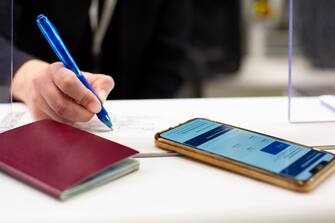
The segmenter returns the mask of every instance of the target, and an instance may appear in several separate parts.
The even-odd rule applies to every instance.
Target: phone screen
[[[326,152],[319,151],[272,137],[220,123],[204,119],[194,119],[175,128],[174,128],[160,134],[162,138],[186,145],[207,152],[243,163],[288,177],[303,181],[307,180],[311,177],[318,171],[328,164],[334,157],[334,155]]]

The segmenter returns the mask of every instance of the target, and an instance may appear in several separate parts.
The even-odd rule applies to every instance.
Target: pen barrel
[[[107,112],[104,108],[99,98],[93,89],[87,81],[85,77],[81,72],[79,68],[75,62],[60,36],[53,24],[49,21],[47,17],[43,15],[39,15],[37,19],[37,24],[39,28],[56,54],[65,67],[70,70],[74,72],[77,77],[82,83],[85,87],[89,89],[98,99],[101,105],[101,111],[97,115],[100,120],[107,126],[110,128],[112,127],[112,123],[109,117]]]
[[[83,84],[93,93],[97,96],[93,89],[92,88],[89,84],[72,57],[64,43],[58,32],[54,26],[48,19],[48,18],[43,15],[40,15],[37,20],[37,22],[38,26],[50,45],[53,49],[57,56],[64,65],[67,68],[76,74],[76,75]]]

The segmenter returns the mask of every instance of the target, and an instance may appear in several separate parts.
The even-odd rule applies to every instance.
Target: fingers
[[[104,102],[107,98],[107,97],[114,87],[115,85],[114,80],[109,76],[101,74],[93,74],[86,72],[85,71],[85,75],[88,81],[91,85],[92,87],[95,91],[101,101]]]
[[[31,109],[32,114],[35,120],[50,119],[56,120],[56,121],[65,123],[69,123],[71,121],[63,119],[56,114],[47,104],[44,100],[42,100],[38,107],[34,109]]]
[[[61,91],[68,97],[73,99],[76,103],[81,105],[85,108],[92,113],[98,113],[101,109],[101,105],[99,101],[95,95],[88,89],[83,85],[73,72],[67,69],[60,63],[56,63],[51,65],[49,69],[51,69],[52,77],[54,83],[59,89]],[[57,111],[63,112],[63,105]]]
[[[36,92],[31,95],[31,102],[33,103],[27,103],[28,106],[35,120],[49,119],[53,119],[60,122],[68,123],[70,121],[61,118],[50,108],[41,95],[37,94],[36,95]]]
[[[56,86],[49,86],[43,95],[43,98],[53,111],[55,113],[60,117],[65,120],[69,121],[82,122],[86,122],[90,120],[93,116],[95,114],[90,112],[82,106],[78,104],[75,102],[58,90]]]
[[[71,98],[64,94],[52,80],[53,76],[61,75],[61,70],[57,68],[58,64],[54,64],[52,68],[48,68],[45,74],[38,76],[32,80],[33,84],[33,88],[31,90],[31,99],[29,105],[28,105],[31,109],[35,118],[39,119],[48,117],[62,122],[84,122],[88,121],[92,118],[94,114],[81,105],[78,104]],[[50,73],[50,69],[53,69],[56,73]],[[97,97],[93,95],[94,98],[100,103],[96,98]]]

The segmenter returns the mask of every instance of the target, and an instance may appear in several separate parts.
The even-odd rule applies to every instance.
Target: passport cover
[[[65,199],[84,190],[86,190],[114,179],[138,169],[139,165],[137,161],[129,158],[139,152],[112,141],[100,137],[65,124],[50,120],[42,120],[16,128],[0,134],[0,169],[5,172],[59,199]]]

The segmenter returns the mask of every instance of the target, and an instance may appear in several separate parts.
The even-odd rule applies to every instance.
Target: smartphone
[[[210,164],[235,172],[289,189],[301,192],[306,192],[311,190],[329,175],[335,169],[335,155],[324,151],[319,151],[307,146],[299,144],[275,137],[230,125],[202,118],[195,118],[171,128],[155,134],[155,142],[157,146],[163,149],[176,152],[203,162]]]

